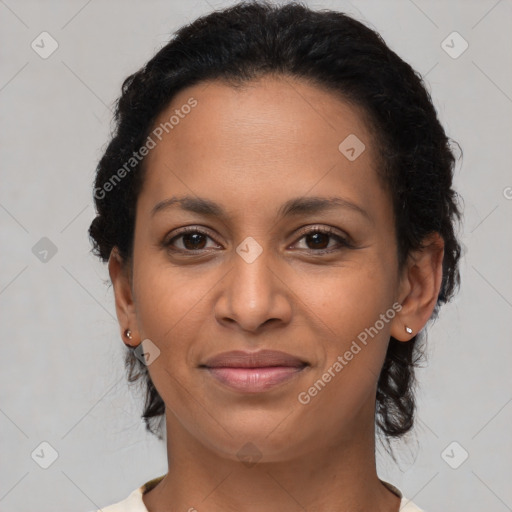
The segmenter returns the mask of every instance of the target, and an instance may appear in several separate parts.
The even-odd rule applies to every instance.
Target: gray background
[[[0,467],[0,511],[86,511],[118,501],[147,480],[166,473],[165,445],[143,431],[141,395],[125,381],[119,332],[106,268],[90,254],[87,229],[93,217],[92,184],[95,167],[109,137],[112,102],[118,97],[122,80],[143,65],[168,39],[172,31],[200,15],[234,2],[122,1],[41,1],[0,0],[1,45],[1,165],[0,214],[2,258],[0,269],[0,302],[2,339],[0,428],[2,433]],[[414,433],[395,445],[401,457],[397,468],[381,448],[378,455],[379,476],[395,484],[426,511],[512,511],[511,462],[512,379],[511,375],[512,279],[510,269],[512,204],[512,141],[512,4],[511,0],[453,1],[355,1],[307,2],[311,7],[341,9],[378,30],[390,46],[426,78],[436,107],[449,136],[460,143],[465,155],[456,168],[456,188],[464,198],[462,286],[459,294],[429,329],[429,364],[419,371],[418,416]],[[455,30],[470,44],[463,54],[453,59],[440,44]],[[30,46],[46,30],[60,45],[50,57],[43,59]],[[30,456],[46,440],[59,455],[47,470],[39,467],[52,451],[43,447],[44,456]],[[40,245],[46,236],[58,250],[41,261]],[[455,469],[462,459],[464,449],[470,456]]]

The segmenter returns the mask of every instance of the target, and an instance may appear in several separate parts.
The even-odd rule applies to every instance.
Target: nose
[[[225,326],[235,327],[248,332],[257,333],[272,327],[281,327],[290,322],[292,311],[292,300],[293,294],[282,271],[280,273],[275,260],[267,256],[267,252],[263,251],[254,261],[247,260],[238,254],[234,255],[232,267],[219,284],[221,290],[215,305],[214,311],[217,321]]]

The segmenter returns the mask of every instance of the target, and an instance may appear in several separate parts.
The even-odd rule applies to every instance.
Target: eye
[[[304,231],[299,240],[305,239],[306,245],[312,245],[304,249],[316,254],[330,253],[343,248],[349,248],[354,247],[348,240],[333,229],[329,227],[323,227],[313,226]],[[184,228],[171,238],[163,242],[163,246],[175,252],[179,252],[192,254],[206,250],[207,239],[213,240],[213,238],[206,232],[192,226]],[[333,247],[329,247],[329,242],[333,239],[338,242]],[[182,248],[176,245],[179,240],[181,242]],[[221,248],[217,244],[214,248]]]
[[[305,239],[304,240],[306,244],[312,247],[306,247],[306,250],[310,250],[314,253],[320,254],[333,252],[340,249],[340,247],[345,248],[349,248],[353,246],[348,240],[333,229],[329,227],[322,227],[314,226],[307,229],[299,240]],[[339,243],[333,247],[329,248],[329,239],[334,239]]]
[[[194,227],[187,227],[182,229],[179,233],[169,240],[164,242],[164,246],[178,252],[190,252],[201,251],[205,249],[205,240],[209,238],[212,239],[207,233]],[[175,247],[175,241],[182,239],[182,243],[183,247]]]

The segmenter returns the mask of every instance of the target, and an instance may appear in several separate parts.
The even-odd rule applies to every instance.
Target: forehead
[[[220,81],[202,82],[179,92],[155,122],[152,137],[156,144],[146,157],[145,165],[147,170],[143,192],[155,202],[164,199],[175,191],[209,196],[221,203],[233,199],[243,200],[240,205],[261,205],[265,202],[280,201],[286,195],[306,195],[310,189],[316,195],[341,189],[346,195],[362,199],[377,195],[379,186],[376,176],[377,152],[362,110],[342,100],[329,91],[289,77],[265,77],[236,88]],[[352,158],[354,153],[346,153],[352,146],[356,152],[356,159]]]

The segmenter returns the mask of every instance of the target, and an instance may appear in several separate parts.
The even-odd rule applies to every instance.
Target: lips
[[[245,393],[259,393],[264,392],[293,379],[300,375],[309,364],[299,358],[283,352],[267,350],[262,350],[254,353],[239,351],[234,351],[222,353],[207,360],[200,368],[206,369],[209,375],[223,386],[235,391]]]
[[[262,350],[257,352],[234,351],[221,353],[207,360],[202,366],[210,368],[257,368],[280,367],[292,367],[297,368],[306,366],[307,363],[296,357],[283,352],[270,350]]]

